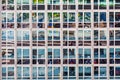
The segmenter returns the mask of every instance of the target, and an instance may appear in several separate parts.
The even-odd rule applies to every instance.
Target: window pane
[[[84,49],[84,58],[91,58],[91,49]]]
[[[100,49],[100,58],[106,58],[106,49]]]
[[[38,76],[45,76],[45,67],[38,67]]]
[[[8,35],[8,40],[14,40],[14,31],[8,31],[7,37]]]
[[[54,58],[60,58],[60,49],[54,49]]]
[[[120,58],[120,48],[116,48],[115,51],[115,58]]]
[[[23,58],[29,58],[29,49],[23,49]]]
[[[91,76],[91,67],[86,67],[84,68],[85,72],[85,76]]]
[[[29,70],[29,67],[23,67],[23,76],[29,76],[30,73],[29,72],[30,68]]]
[[[54,67],[54,76],[60,76],[60,67]]]
[[[45,49],[38,49],[38,58],[45,58]]]
[[[29,40],[29,34],[30,36],[29,32],[30,31],[23,31],[23,40]]]
[[[100,67],[100,76],[103,76],[101,77],[106,76],[106,67]]]

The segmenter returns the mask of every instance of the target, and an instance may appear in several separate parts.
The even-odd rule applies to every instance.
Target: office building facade
[[[1,74],[0,80],[120,80],[120,0],[1,0],[1,25],[0,29],[1,29],[0,43],[1,59],[0,57],[1,64],[0,69],[1,67],[0,76]]]

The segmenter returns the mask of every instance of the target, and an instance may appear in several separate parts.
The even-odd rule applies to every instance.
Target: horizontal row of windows
[[[30,52],[31,52],[29,48],[21,49],[22,48],[17,48],[17,55],[16,53],[17,60],[17,64],[30,64],[30,59],[32,56],[32,63],[35,64],[45,64],[46,60],[48,63],[49,64],[61,64],[61,59],[62,61],[61,56],[64,56],[63,57],[63,64],[76,64],[76,60],[78,60],[78,63],[81,64],[91,64],[92,62],[92,54],[94,59],[94,64],[107,64],[108,59],[107,58],[107,48],[94,48],[93,53],[90,51],[92,51],[91,48],[80,48],[79,47],[78,52],[76,52],[77,50],[74,48],[63,48],[63,52],[58,48],[48,48],[46,53],[45,49],[46,50],[47,49],[42,48],[44,49],[41,49],[37,48],[39,49],[33,48],[32,50],[32,54],[30,58]],[[16,49],[2,49],[2,63],[5,64],[14,64],[15,53],[14,50]],[[115,64],[113,63],[119,64],[120,62],[120,48],[109,48],[109,63],[111,64]],[[60,54],[62,53],[62,55]]]
[[[77,40],[77,37],[79,41],[91,41],[92,37],[92,31],[90,30],[78,30],[77,32],[74,30],[62,30],[64,31],[56,30],[47,30],[47,34],[45,30],[33,30],[31,34],[30,31],[26,30],[25,31],[19,30],[16,31],[12,30],[2,30],[2,41],[15,41],[15,34],[13,33],[17,32],[17,37],[16,35],[17,41],[29,41],[30,39],[30,34],[32,37],[32,41],[43,41],[45,40],[45,36],[47,36],[47,40],[50,41],[60,41],[62,37],[63,39],[63,41],[73,41]],[[93,40],[98,41],[98,40],[103,41],[107,41],[107,38],[112,41],[113,40],[119,41],[120,40],[120,36],[119,34],[120,30],[109,30],[111,31],[103,30],[93,30]],[[109,37],[107,34],[109,31]],[[62,32],[63,36],[59,34],[61,34]],[[79,34],[78,35],[78,36],[75,35]],[[44,34],[46,33],[47,35]]]
[[[76,28],[81,29],[79,28],[84,28],[89,29],[93,27],[96,29],[99,28],[103,28],[103,29],[107,28],[107,23],[105,22],[94,22],[93,26],[92,27],[92,23],[85,23],[81,22],[83,23],[78,23],[78,25],[74,22],[64,22],[62,25],[60,22],[54,23],[48,23],[46,27],[44,22],[41,23],[41,22],[36,23],[38,22],[36,22],[32,23],[32,26],[30,26],[30,23],[26,22],[28,23],[22,22],[24,23],[19,22],[15,25],[17,26],[15,26],[14,22],[6,22],[8,23],[4,22],[2,24],[2,29],[6,29],[7,28],[12,29],[16,28],[20,29],[20,28],[24,29],[28,28],[27,29],[31,28],[35,28],[33,29],[37,28],[41,29],[42,27],[43,29],[47,27],[47,28],[51,29],[49,28],[56,28],[54,29],[61,28],[65,28],[63,29],[70,28],[74,28],[75,29]],[[110,22],[109,24],[109,28],[120,28],[120,23],[118,22]]]
[[[52,23],[58,23],[62,22],[60,20],[61,15],[63,18],[63,22],[66,23],[66,22],[69,23],[75,22],[77,21],[76,18],[76,13],[74,12],[63,12],[62,16],[60,13],[61,12],[55,12],[51,13],[53,12],[48,12],[47,15],[48,19],[47,17],[47,22]],[[78,14],[78,23],[91,23],[91,17],[92,19],[91,14],[91,12],[78,12],[77,16]],[[33,12],[31,13],[32,15],[32,22],[35,23],[44,23],[45,21],[45,13],[41,12]],[[94,12],[94,17],[93,15],[94,23],[107,23],[106,20],[107,16],[106,18],[106,12]],[[18,23],[19,23],[26,22],[24,23],[30,22],[30,14],[29,12],[21,12],[23,13],[19,12],[21,13],[17,13],[17,19],[16,19]],[[8,12],[9,13],[3,12],[2,15],[2,22],[5,23],[5,22],[10,23],[15,22],[14,16],[15,17],[14,13]],[[120,20],[120,12],[109,12],[109,21],[110,23],[119,22]]]
[[[91,1],[92,0],[79,0],[77,1],[79,2],[75,2],[78,0],[63,0],[61,2],[64,4],[75,4],[76,3],[81,4],[90,5]],[[44,4],[45,2],[46,1],[47,1],[47,4],[60,4],[60,0],[36,0],[32,0],[32,4]],[[94,4],[98,4],[106,6],[107,4],[106,5],[106,0],[94,0],[93,2]],[[28,0],[17,0],[17,2],[16,0],[17,4],[30,4],[30,1]],[[14,4],[15,2],[15,0],[2,0],[2,4]],[[120,2],[119,0],[109,0],[110,5],[111,4],[115,4],[113,3],[119,4]]]
[[[74,3],[74,5],[72,4],[70,5],[65,5],[61,6],[64,8],[61,9],[66,10],[76,10],[76,9],[80,10],[84,9],[85,10],[91,10],[91,8],[92,10],[91,5],[85,5],[87,4],[81,5],[83,4],[79,5],[78,4],[78,9]],[[47,10],[60,10],[61,8],[62,7],[59,5],[53,5],[49,4],[51,5],[47,5]],[[45,10],[46,6],[44,5],[32,5],[32,10]],[[30,10],[30,5],[17,5],[17,10]],[[8,10],[15,10],[15,6],[13,5],[3,5],[2,8],[3,11]],[[94,10],[103,10],[107,9],[107,6],[105,5],[94,5]],[[109,9],[111,10],[114,9],[120,9],[120,4],[114,4],[116,5],[111,4],[113,5],[109,5]]]
[[[78,75],[80,80],[83,79],[91,79],[92,75],[92,73],[93,71],[94,79],[107,79],[107,75],[109,75],[110,79],[118,78],[119,80],[120,76],[120,67],[118,66],[109,66],[109,70],[110,69],[109,73],[107,73],[107,67],[105,66],[95,66],[94,65],[93,70],[92,72],[92,67],[88,66],[80,66],[76,67],[72,66],[65,66],[61,67],[63,68],[63,71],[62,71],[60,66],[49,66],[46,68],[47,67],[32,67],[32,74],[32,78],[36,80],[37,79],[45,79],[46,74],[48,77],[48,79],[60,79],[61,76],[63,76],[63,79],[76,79],[76,75]],[[27,80],[30,79],[30,70],[31,68],[29,67],[25,67],[17,66],[17,79],[21,79],[23,78]],[[2,67],[2,77],[3,79],[8,78],[14,79],[14,76],[16,72],[15,71],[15,67]],[[78,68],[78,71],[75,70]],[[47,72],[46,70],[47,69]]]

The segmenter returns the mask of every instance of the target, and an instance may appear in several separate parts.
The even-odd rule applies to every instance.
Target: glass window
[[[116,67],[115,70],[115,75],[118,76],[120,75],[120,67]]]
[[[52,76],[52,67],[48,67],[48,77],[51,76]]]
[[[23,18],[23,22],[29,22],[29,13],[23,13],[22,20]]]
[[[75,31],[69,31],[69,40],[75,40],[76,39],[75,36]]]
[[[60,0],[53,0],[53,4],[60,4]]]
[[[37,40],[37,31],[32,31],[32,40]]]
[[[94,12],[94,22],[98,22],[99,17],[98,16],[98,12]]]
[[[37,13],[35,12],[33,13],[32,14],[32,22],[37,22]]]
[[[55,67],[53,68],[54,70],[54,76],[60,76],[60,67]]]
[[[114,0],[109,0],[109,9],[113,9],[114,4]]]
[[[120,12],[115,12],[115,21],[120,21]]]
[[[52,0],[47,0],[48,4],[52,4]]]
[[[37,0],[32,0],[32,4],[37,4]]]
[[[21,36],[23,36],[23,40],[29,40],[29,35],[30,37],[29,31],[23,31],[23,35]]]
[[[56,40],[60,40],[60,31],[54,30],[53,32],[53,36],[54,38],[52,39]]]
[[[89,30],[85,30],[84,33],[84,40],[91,40],[91,31]]]
[[[8,76],[7,75],[6,67],[2,67],[2,77]]]
[[[98,34],[99,36],[98,31],[98,30],[94,30],[94,40],[98,40]]]
[[[30,71],[29,67],[23,67],[23,76],[27,76],[26,77],[30,76]]]
[[[48,32],[48,40],[52,40],[52,31],[50,29]]]
[[[115,51],[115,58],[120,58],[120,48],[116,48]]]
[[[14,67],[8,67],[8,76],[14,76]]]
[[[17,67],[17,77],[22,77],[22,67]]]
[[[14,22],[14,13],[7,13],[7,22]]]
[[[75,67],[69,67],[69,76],[75,76],[76,74],[75,75],[76,72]]]
[[[45,40],[45,35],[44,31],[38,31],[38,40]]]
[[[38,0],[38,4],[44,4],[45,1],[43,0]]]
[[[120,1],[119,0],[115,0],[115,3],[120,3]]]
[[[89,12],[85,12],[84,15],[84,22],[91,22],[91,13]]]
[[[22,31],[17,31],[17,40],[20,41],[22,40],[22,34],[21,36]]]
[[[106,49],[100,49],[100,58],[106,58]]]
[[[6,0],[2,0],[2,4],[6,4]]]
[[[114,58],[114,48],[110,48],[109,51],[110,54],[109,55],[110,58]]]
[[[69,4],[75,4],[75,0],[69,0]]]
[[[21,0],[17,0],[17,4],[21,4]]]
[[[63,68],[63,76],[68,76],[68,68],[69,67],[65,66]]]
[[[98,48],[95,48],[94,51],[94,58],[97,59],[98,59],[98,55],[99,57],[98,52]]]
[[[109,15],[109,21],[113,22],[114,20],[114,12],[110,12]]]
[[[115,40],[120,40],[120,35],[119,34],[120,30],[116,30],[115,33]]]
[[[106,12],[100,12],[100,21],[103,21],[101,22],[106,21]]]
[[[21,58],[22,54],[22,52],[20,48],[18,49],[17,50],[17,58]]]
[[[7,55],[6,50],[7,49],[2,49],[2,59],[4,59],[7,57],[6,53]]]
[[[63,58],[68,58],[68,49],[63,49]]]
[[[38,49],[38,58],[45,58],[45,49]]]
[[[91,49],[84,49],[84,58],[91,58]]]
[[[79,30],[78,33],[78,40],[83,40],[83,30]]]
[[[71,13],[73,12],[69,13],[69,22],[75,22],[75,13]]]
[[[75,49],[69,49],[69,58],[75,58],[76,57],[75,54]]]
[[[91,76],[91,67],[84,67],[84,72],[85,74],[83,75],[87,76]]]
[[[45,67],[38,67],[38,76],[45,76]]]
[[[90,4],[91,3],[90,0],[84,0],[84,4]]]
[[[60,58],[60,49],[54,49],[54,58]]]
[[[21,22],[22,20],[22,13],[17,13],[17,22]]]
[[[38,22],[44,22],[45,16],[44,13],[38,13]],[[49,18],[48,19],[50,18],[50,19],[52,19],[52,16],[50,16],[50,14],[49,14]],[[50,18],[51,17],[51,18]]]
[[[79,76],[83,76],[83,67],[79,67]]]
[[[83,58],[83,49],[81,48],[79,48],[78,54],[79,52],[78,56],[79,58]]]
[[[29,49],[23,49],[23,58],[29,58]]]
[[[14,31],[8,31],[7,37],[8,35],[7,40],[14,40]]]
[[[33,78],[36,77],[37,77],[37,67],[33,67],[32,70],[32,74]]]
[[[103,76],[101,77],[106,76],[106,67],[100,67],[100,76]]]
[[[68,31],[63,31],[63,40],[68,40]]]
[[[8,49],[8,56],[7,54],[8,58],[13,59],[14,57],[14,49]]]
[[[14,0],[8,0],[8,4],[14,4]]]
[[[25,4],[29,4],[29,0],[22,0],[22,3]]]
[[[67,22],[68,16],[67,12],[63,12],[63,22]]]
[[[60,13],[53,13],[53,21],[56,22],[60,22]]]
[[[50,48],[48,48],[48,58],[52,58],[52,49]]]
[[[50,11],[48,14],[48,22],[52,22],[52,13]]]
[[[6,35],[7,37],[6,32],[6,31],[2,31],[2,40],[6,40]]]
[[[83,12],[79,12],[78,15],[79,22],[83,22]]]
[[[80,4],[84,4],[83,3],[84,0],[78,0],[79,5]]]
[[[110,30],[109,33],[109,38],[110,40],[114,40],[114,30]]]
[[[106,0],[100,0],[100,9],[106,9]]]
[[[6,22],[6,13],[2,13],[2,22]],[[8,17],[8,19],[9,19],[9,18]]]
[[[107,31],[105,31],[101,30],[100,33],[100,40],[106,40],[107,36]]]
[[[94,68],[94,75],[95,77],[98,76],[99,72],[98,67],[96,65]]]

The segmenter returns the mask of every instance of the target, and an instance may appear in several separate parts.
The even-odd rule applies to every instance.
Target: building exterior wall
[[[1,20],[0,18],[1,25],[0,29],[1,34],[0,41],[0,46],[1,55],[0,63],[1,67],[0,76],[1,80],[120,80],[120,0],[1,0]]]

